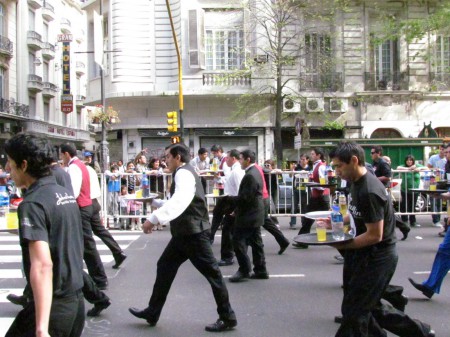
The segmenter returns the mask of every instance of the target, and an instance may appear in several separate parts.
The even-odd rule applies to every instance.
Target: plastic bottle
[[[344,233],[344,225],[343,216],[340,211],[338,205],[333,205],[332,209],[331,218],[332,232],[332,236],[334,240],[339,241],[343,240],[345,236]]]
[[[429,172],[425,172],[424,178],[423,187],[425,190],[428,190],[430,186],[430,177]]]
[[[6,216],[7,218],[7,213],[9,213],[9,205],[10,201],[8,192],[7,191],[6,186],[0,186],[0,228],[2,229],[6,229],[7,225],[7,221]]]
[[[338,199],[340,212],[344,217],[347,213],[347,202],[346,197],[344,193],[340,193],[340,194]]]
[[[141,182],[143,194],[143,198],[148,198],[150,194],[150,182],[146,173],[143,173],[142,180]]]

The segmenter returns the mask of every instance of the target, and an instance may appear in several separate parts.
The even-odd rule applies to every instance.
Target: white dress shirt
[[[233,196],[237,196],[238,194],[240,184],[245,174],[245,173],[244,169],[243,171],[239,162],[237,162],[231,167],[231,171],[229,171],[226,177],[225,183],[224,186],[224,194],[226,195]]]
[[[77,199],[80,193],[82,184],[82,172],[80,168],[76,165],[75,164],[71,165],[73,161],[78,159],[79,158],[75,156],[69,161],[68,166],[67,172],[69,173],[71,179],[72,187],[75,199],[76,197]]]
[[[90,181],[90,193],[91,199],[96,199],[101,197],[101,190],[97,174],[95,170],[90,166],[86,164],[87,169],[89,173]]]
[[[187,208],[193,200],[196,191],[195,178],[189,170],[185,169],[180,170],[178,169],[174,179],[175,185],[175,191],[169,200],[154,199],[151,206],[160,207],[147,217],[151,223],[165,225],[182,214]]]

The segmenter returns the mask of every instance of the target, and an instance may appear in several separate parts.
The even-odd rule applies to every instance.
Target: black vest
[[[185,169],[189,171],[194,176],[196,189],[194,198],[184,212],[178,217],[170,221],[171,234],[174,236],[182,236],[196,234],[210,228],[208,210],[203,187],[200,178],[191,165],[187,164],[176,170],[173,174],[172,184],[170,190],[171,195],[173,195],[175,191],[175,176],[178,170]]]

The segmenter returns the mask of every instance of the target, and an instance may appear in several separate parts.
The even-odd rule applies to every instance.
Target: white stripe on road
[[[113,235],[114,239],[117,241],[133,241],[139,238],[142,235],[136,235],[138,234],[133,235],[129,234],[124,234],[126,235]],[[20,238],[16,235],[10,235],[6,236],[0,235],[0,242],[18,242]],[[97,241],[101,241],[101,239],[94,235],[94,239]]]
[[[16,244],[18,245],[6,245],[0,246],[0,251],[20,251],[21,249],[20,245]],[[96,244],[97,250],[102,251],[108,251],[109,249],[106,245],[102,244]],[[119,245],[123,251],[124,250],[129,247],[129,244],[119,244]]]
[[[1,269],[1,279],[22,279],[24,276],[21,269]]]
[[[305,277],[305,274],[279,274],[281,275],[270,274],[269,277],[272,278],[296,278]],[[229,278],[233,276],[234,275],[224,275],[223,277],[225,278]]]
[[[18,295],[22,295],[23,291],[23,288],[11,288],[7,289],[5,288],[1,288],[0,291],[0,303],[11,303],[7,300],[6,296],[11,293]]]
[[[20,255],[0,255],[0,263],[22,263],[22,256]],[[104,263],[108,263],[114,260],[113,256],[111,255],[100,255],[101,261]],[[3,269],[2,272],[3,274]]]
[[[0,318],[0,336],[5,336],[14,319],[14,317],[8,318],[10,317],[2,317],[4,318]]]

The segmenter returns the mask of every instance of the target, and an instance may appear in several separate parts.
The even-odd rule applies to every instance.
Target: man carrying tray
[[[344,219],[344,223],[349,223],[352,216],[355,226],[356,234],[353,240],[340,243],[333,243],[333,247],[342,251],[344,255],[343,286],[344,295],[341,307],[343,318],[342,323],[335,337],[370,336],[386,336],[384,329],[388,330],[399,336],[433,337],[435,334],[428,324],[412,319],[400,311],[388,305],[381,303],[382,295],[389,283],[395,271],[398,259],[396,248],[395,225],[395,217],[390,197],[382,183],[373,174],[368,174],[364,164],[365,160],[364,151],[359,145],[353,142],[342,142],[329,154],[338,176],[352,183],[349,196],[348,213]],[[330,219],[321,219],[326,221],[330,228]]]

